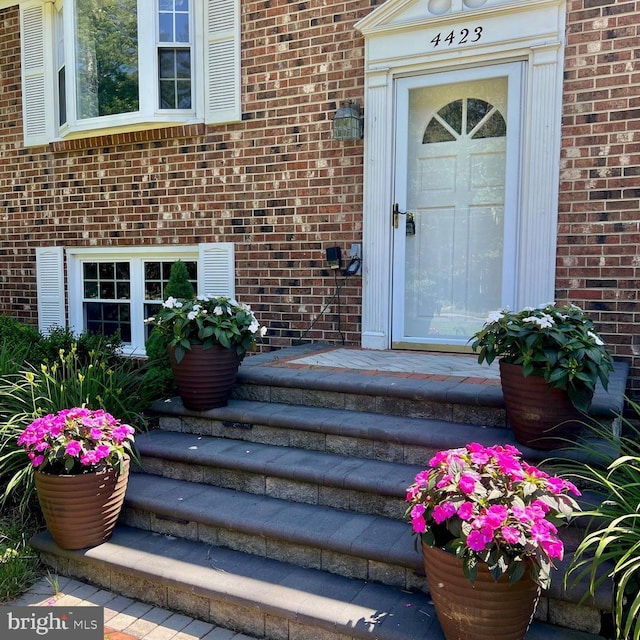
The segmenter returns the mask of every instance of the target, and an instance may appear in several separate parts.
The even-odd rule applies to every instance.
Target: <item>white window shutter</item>
[[[240,61],[240,0],[205,0],[205,83],[205,122],[211,124],[238,121],[241,119],[241,84]]]
[[[47,50],[47,43],[49,39],[47,32],[47,14],[50,10],[51,5],[40,2],[30,2],[20,4],[21,52],[22,78],[23,121],[24,143],[26,147],[48,144],[52,126],[53,109],[47,105],[47,84],[51,81],[49,68],[50,64],[51,52]]]
[[[37,290],[38,322],[39,330],[44,334],[48,334],[54,327],[65,327],[64,255],[62,247],[36,247],[36,268]]]
[[[210,297],[221,296],[235,298],[235,280],[234,243],[204,243],[199,245],[198,274],[198,293]]]

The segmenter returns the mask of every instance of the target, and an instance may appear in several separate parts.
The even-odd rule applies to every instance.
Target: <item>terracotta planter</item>
[[[54,541],[63,549],[78,549],[96,546],[108,540],[112,534],[118,519],[123,504],[128,478],[130,460],[126,458],[123,471],[120,475],[112,467],[102,471],[77,475],[53,475],[36,471],[34,475],[38,499],[48,528]]]
[[[446,640],[523,640],[531,622],[540,594],[540,588],[527,573],[521,580],[510,586],[507,576],[502,576],[496,583],[485,564],[478,565],[478,574],[473,586],[463,573],[462,561],[453,554],[422,543],[424,566],[431,597]]]
[[[235,350],[224,348],[218,345],[205,349],[200,345],[192,345],[191,349],[186,352],[182,360],[178,363],[175,358],[175,349],[169,349],[170,361],[175,382],[185,407],[189,409],[202,411],[227,405],[234,384],[240,361]]]
[[[518,442],[532,448],[548,450],[564,446],[566,439],[573,440],[584,424],[585,416],[573,406],[566,391],[550,387],[543,377],[523,376],[521,366],[499,362],[502,388],[508,421]]]

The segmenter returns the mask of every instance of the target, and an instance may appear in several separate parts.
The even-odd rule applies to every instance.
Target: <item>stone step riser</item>
[[[255,424],[231,424],[214,419],[196,418],[186,416],[180,420],[174,417],[160,417],[159,426],[162,430],[225,438],[284,447],[293,447],[368,459],[423,466],[437,452],[439,448],[407,443],[398,443],[357,437],[307,431],[294,428]],[[461,442],[458,446],[466,443]]]
[[[248,384],[238,383],[233,391],[233,397],[237,399],[312,407],[342,409],[394,416],[401,416],[504,428],[506,427],[506,414],[503,407],[485,406],[479,403],[469,404],[454,401],[446,397],[416,398],[391,397],[383,395],[354,394],[341,391],[269,386],[257,384]]]
[[[261,495],[308,504],[313,504],[361,513],[376,515],[398,519],[402,519],[406,510],[406,503],[403,497],[395,497],[366,493],[354,489],[324,486],[291,478],[283,478],[245,472],[239,469],[212,467],[166,460],[144,456],[142,460],[142,471],[153,475],[199,483],[241,491],[257,495]]]
[[[99,565],[93,565],[74,559],[67,559],[57,555],[41,552],[42,561],[58,574],[82,579],[125,596],[211,623],[226,629],[232,629],[255,638],[313,638],[317,640],[354,640],[352,633],[343,632],[333,625],[331,629],[325,629],[310,622],[275,616],[272,612],[267,612],[235,602],[231,599],[217,599],[194,593],[175,584],[165,584]],[[232,637],[224,634],[224,638]]]

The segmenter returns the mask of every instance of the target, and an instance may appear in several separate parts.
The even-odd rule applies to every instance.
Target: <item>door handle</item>
[[[407,215],[406,211],[403,212],[399,210],[399,206],[396,202],[393,206],[392,212],[392,216],[393,224],[394,229],[398,229],[399,225],[399,216],[402,215]]]

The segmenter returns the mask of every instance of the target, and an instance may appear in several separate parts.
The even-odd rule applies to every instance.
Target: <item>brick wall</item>
[[[635,367],[630,390],[637,396],[640,384],[638,371],[640,348],[638,293],[640,282],[640,71],[638,65],[638,40],[640,24],[640,2],[619,0],[568,0],[567,38],[564,93],[563,142],[561,165],[559,244],[557,262],[557,298],[578,304],[589,311],[603,333],[616,358],[626,360]]]
[[[39,244],[90,245],[136,245],[211,242],[236,243],[237,298],[252,305],[261,321],[269,326],[267,343],[270,348],[289,344],[307,329],[335,293],[334,272],[326,267],[325,247],[337,245],[347,252],[353,242],[362,242],[362,143],[331,140],[331,119],[342,99],[363,99],[363,44],[352,25],[372,8],[365,0],[341,2],[242,1],[243,122],[223,127],[189,126],[73,141],[25,151],[21,146],[21,107],[17,8],[0,12],[0,114],[0,213],[3,227],[0,305],[20,317],[36,319],[34,246]],[[336,299],[305,338],[360,343],[360,277],[353,277],[340,294],[340,323]]]
[[[374,8],[369,0],[292,2],[265,0],[242,2],[243,122],[223,127],[190,126],[67,142],[28,151],[21,148],[21,107],[17,8],[0,11],[0,212],[1,230],[0,303],[7,312],[35,321],[34,246],[40,244],[91,245],[138,245],[230,241],[236,244],[238,297],[253,306],[262,322],[269,325],[268,348],[288,345],[306,330],[336,291],[332,272],[325,267],[325,247],[361,242],[362,212],[362,143],[331,140],[331,119],[340,100],[363,98],[363,43],[352,25]],[[616,357],[636,365],[640,347],[637,325],[640,199],[638,133],[640,122],[637,51],[640,2],[605,0],[568,0],[568,13],[556,299],[582,305],[593,315]],[[318,340],[340,341],[340,327],[347,343],[359,344],[361,281],[356,276],[342,289],[340,326],[335,300],[306,338]],[[633,391],[640,390],[640,373],[634,368]]]

